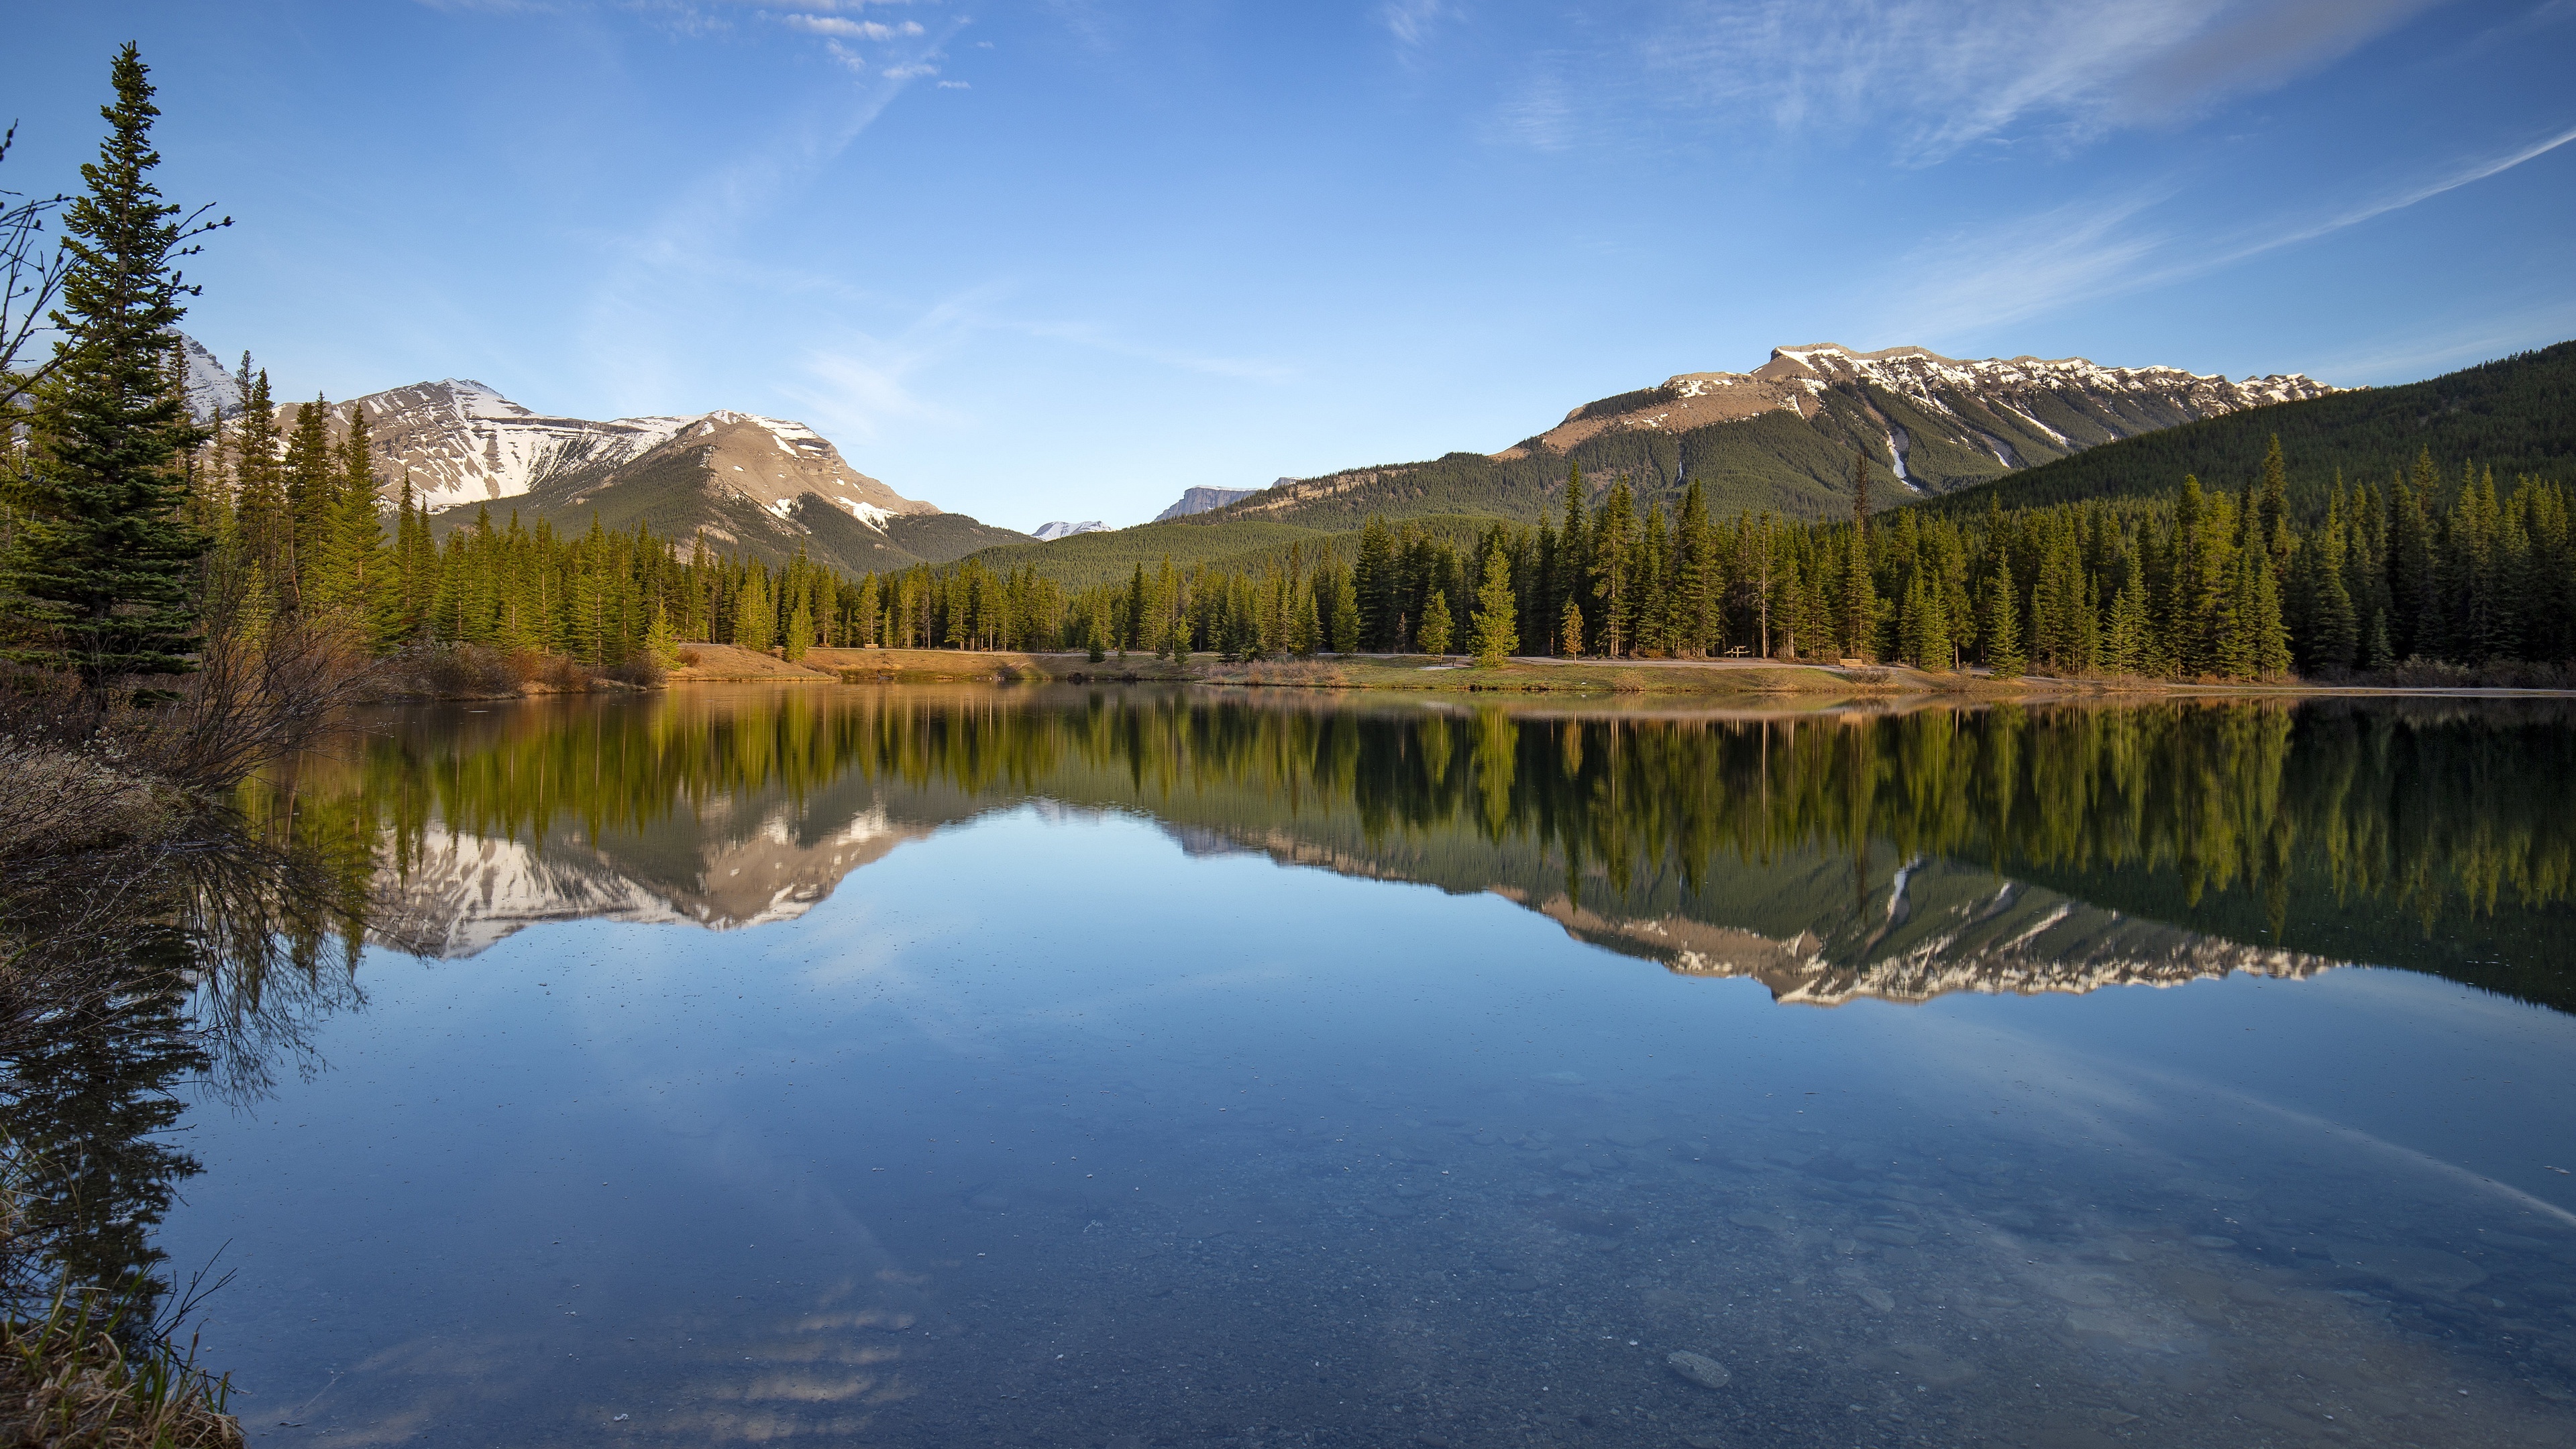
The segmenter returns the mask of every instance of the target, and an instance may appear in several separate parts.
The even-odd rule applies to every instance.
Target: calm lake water
[[[255,1442],[275,1444],[1500,1445],[2568,1445],[2576,1431],[2576,715],[2531,703],[1777,715],[1511,708],[1141,688],[841,688],[699,692],[384,713],[363,746],[281,781],[272,819],[349,852],[367,899],[365,950],[206,987],[196,1010],[230,1030],[146,1177],[178,1197],[151,1236],[167,1275],[232,1271],[199,1320]]]

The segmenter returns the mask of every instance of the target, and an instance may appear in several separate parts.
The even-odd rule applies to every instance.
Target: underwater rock
[[[1676,1375],[1696,1385],[1710,1389],[1722,1389],[1731,1382],[1731,1375],[1725,1367],[1704,1355],[1687,1351],[1676,1351],[1668,1356],[1666,1364]]]

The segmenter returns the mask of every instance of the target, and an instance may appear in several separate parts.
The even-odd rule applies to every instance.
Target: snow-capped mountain
[[[187,404],[192,417],[200,423],[211,421],[219,407],[224,417],[238,416],[243,402],[235,368],[229,368],[208,349],[182,332],[179,336],[184,373],[183,383]]]
[[[1431,461],[1371,466],[1279,483],[1231,506],[1228,516],[1279,520],[1333,528],[1357,527],[1371,512],[1394,518],[1444,512],[1488,513],[1533,522],[1557,505],[1571,465],[1602,485],[1621,475],[1649,497],[1670,495],[1691,479],[1702,480],[1717,508],[1771,510],[1795,518],[1831,517],[1849,510],[1856,455],[1867,458],[1881,498],[1940,494],[2128,437],[2246,409],[2319,397],[2337,390],[2297,373],[2231,379],[2167,366],[2113,367],[2078,358],[1953,359],[1916,346],[1862,352],[1836,343],[1774,348],[1767,362],[1751,372],[1693,372],[1574,408],[1557,424],[1491,455],[1457,451]]]
[[[711,545],[781,561],[799,551],[852,573],[948,561],[983,547],[1029,539],[909,497],[851,466],[830,441],[803,423],[730,410],[597,421],[536,412],[478,381],[452,378],[388,389],[333,406],[329,422],[335,443],[344,433],[352,404],[367,417],[383,499],[396,502],[406,485],[443,530],[471,518],[481,505],[578,530],[596,517],[612,528],[646,523],[661,537],[681,540],[702,533]],[[235,378],[205,347],[182,335],[189,403],[199,418],[238,413],[242,397]],[[295,402],[279,404],[281,425],[291,425]]]
[[[938,513],[935,505],[903,497],[883,483],[849,466],[829,441],[801,423],[724,410],[693,416],[630,417],[600,422],[536,413],[474,380],[448,378],[359,397],[390,497],[408,476],[417,501],[431,512],[524,496],[577,475],[599,479],[572,502],[609,485],[610,474],[671,444],[706,451],[721,483],[782,517],[798,496],[812,492],[874,527],[893,516]]]
[[[1508,459],[1541,451],[1562,453],[1595,436],[1622,428],[1677,433],[1781,411],[1811,423],[1846,399],[1875,424],[1897,482],[1920,491],[1928,486],[1909,456],[1928,443],[1983,454],[1984,471],[2019,468],[2123,437],[2255,406],[2322,396],[2335,390],[2297,373],[2234,380],[2171,367],[2109,368],[2081,358],[1955,360],[1916,346],[1861,352],[1835,343],[1775,348],[1766,364],[1750,373],[1709,372],[1674,375],[1659,386],[1577,407],[1555,427],[1495,456]]]
[[[1043,523],[1030,536],[1040,541],[1053,541],[1079,534],[1108,531],[1104,522],[1097,520],[1074,522],[1060,520]]]
[[[1216,510],[1261,491],[1253,488],[1225,488],[1201,486],[1187,489],[1180,499],[1157,514],[1152,521],[1159,522]],[[1281,483],[1294,481],[1285,477],[1274,481]]]

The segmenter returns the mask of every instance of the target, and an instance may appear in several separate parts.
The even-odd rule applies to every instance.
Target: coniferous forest
[[[1473,538],[1371,520],[1349,553],[1291,545],[1254,565],[1136,566],[1125,583],[1070,591],[1029,565],[1001,574],[976,561],[849,578],[799,558],[777,567],[639,529],[565,534],[485,510],[438,541],[406,493],[388,518],[362,417],[333,446],[324,402],[301,404],[282,431],[270,422],[264,375],[241,379],[252,405],[190,463],[188,514],[257,598],[250,622],[317,607],[359,618],[377,650],[463,645],[558,654],[597,670],[668,663],[688,640],[802,655],[814,646],[1215,653],[1232,660],[1352,652],[1535,654],[1621,659],[1744,657],[1901,663],[1926,670],[2248,680],[2384,671],[2408,662],[2466,667],[2576,661],[2576,574],[2565,485],[2419,458],[2387,479],[2338,481],[2319,508],[2293,508],[2277,443],[2243,494],[2207,489],[2186,475],[2166,498],[2095,500],[2027,508],[1869,510],[1869,464],[1855,460],[1853,518],[1824,526],[1710,513],[1694,481],[1669,514],[1618,479],[1598,490],[1573,471],[1558,509],[1535,528],[1497,522]]]

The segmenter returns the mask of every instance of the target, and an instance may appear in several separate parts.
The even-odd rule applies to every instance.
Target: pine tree
[[[1381,518],[1373,515],[1364,523],[1353,573],[1360,647],[1377,652],[1394,647],[1399,633],[1397,591],[1393,536]]]
[[[1579,615],[1581,602],[1593,596],[1592,565],[1594,550],[1587,516],[1589,491],[1579,464],[1570,462],[1563,502],[1565,517],[1559,537],[1550,606],[1562,619],[1564,606],[1573,605]],[[1568,653],[1580,655],[1582,634],[1578,629]]]
[[[1675,652],[1704,658],[1723,632],[1721,620],[1722,593],[1715,533],[1707,512],[1702,484],[1696,477],[1687,484],[1678,526],[1678,554],[1675,582],[1678,598],[1675,621]]]
[[[801,661],[812,647],[815,631],[813,615],[807,599],[800,595],[785,631],[784,656],[788,661]]]
[[[2150,672],[2152,616],[2143,572],[2133,568],[2114,599],[2102,662],[2107,671],[2116,675],[2132,675]]]
[[[2285,465],[2279,438],[2276,434],[2271,437],[2251,506],[2253,517],[2252,533],[2267,555],[2276,574],[2286,565],[2292,541],[2289,523]]]
[[[1988,585],[1982,634],[1985,659],[1993,674],[2000,678],[2017,676],[2023,671],[2024,661],[2021,649],[2020,602],[2013,585],[2008,564],[1999,558]]]
[[[334,554],[335,571],[333,603],[345,609],[377,649],[388,645],[398,631],[401,604],[395,593],[392,562],[385,540],[370,438],[362,407],[352,404],[350,424],[339,449]]]
[[[1360,644],[1362,621],[1359,601],[1352,570],[1335,568],[1334,579],[1330,646],[1334,653],[1346,655],[1357,651]]]
[[[1852,657],[1868,662],[1872,654],[1871,646],[1876,616],[1876,600],[1871,570],[1869,536],[1870,515],[1868,461],[1865,451],[1855,451],[1853,523],[1844,570],[1842,635]]]
[[[298,610],[319,612],[333,601],[338,580],[338,472],[327,430],[330,408],[320,398],[297,406],[294,425],[288,436],[283,469],[289,519],[290,574],[287,582],[289,603]]]
[[[1509,568],[1501,551],[1488,554],[1476,612],[1472,617],[1474,653],[1480,665],[1497,666],[1517,650],[1516,609]]]
[[[1600,603],[1597,632],[1603,656],[1615,659],[1626,653],[1633,631],[1634,592],[1632,588],[1635,547],[1635,521],[1632,492],[1624,475],[1615,480],[1592,529],[1592,596]]]
[[[1577,601],[1570,597],[1565,600],[1558,627],[1560,647],[1565,657],[1578,658],[1584,653],[1585,633],[1585,620]]]
[[[679,662],[679,646],[677,636],[666,608],[658,600],[654,607],[651,623],[645,636],[645,653],[655,666],[663,668],[675,667]]]
[[[292,566],[292,526],[277,456],[279,440],[267,376],[263,370],[252,377],[233,445],[236,537],[242,553],[261,567],[273,595],[280,573]]]
[[[755,565],[747,572],[736,598],[733,643],[738,647],[764,653],[776,639],[777,632],[773,606],[768,590],[765,570]]]
[[[1443,591],[1433,590],[1426,604],[1422,621],[1417,631],[1417,641],[1422,652],[1433,655],[1447,655],[1451,641],[1453,622]]]
[[[8,651],[12,658],[75,669],[93,689],[125,676],[177,675],[193,670],[197,620],[190,587],[210,540],[181,516],[185,481],[177,460],[206,438],[163,379],[184,297],[195,295],[174,265],[194,231],[152,183],[153,88],[135,46],[127,44],[111,66],[116,101],[101,112],[111,127],[95,162],[81,168],[87,190],[63,211],[66,264],[55,366],[34,400],[24,461],[8,491],[21,522],[7,565],[11,606],[28,645]]]

